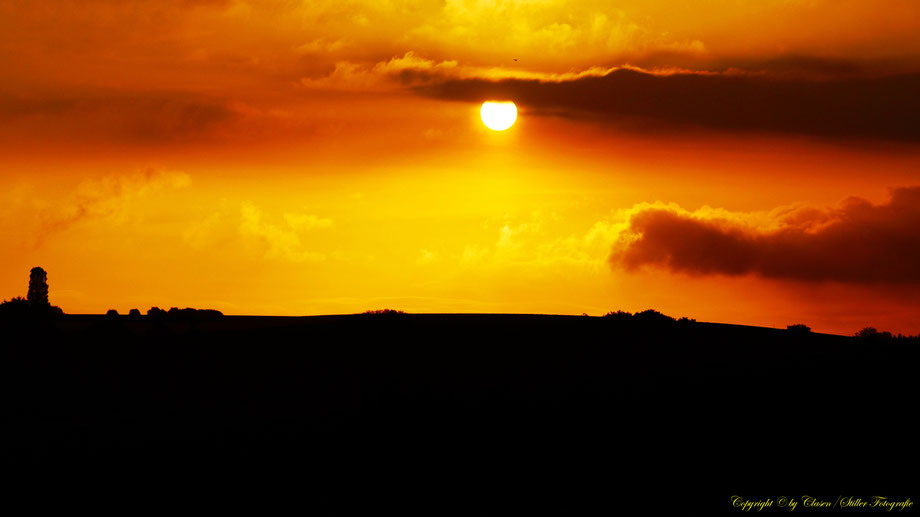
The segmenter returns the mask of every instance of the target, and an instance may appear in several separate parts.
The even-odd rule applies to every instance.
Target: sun
[[[501,102],[491,101],[483,102],[480,112],[483,123],[489,128],[496,131],[502,131],[511,127],[517,119],[517,110],[515,104],[509,101]]]

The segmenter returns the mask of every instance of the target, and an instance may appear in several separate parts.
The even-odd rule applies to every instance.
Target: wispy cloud
[[[325,254],[313,250],[303,243],[302,238],[307,231],[330,228],[334,223],[331,219],[319,217],[313,214],[293,213],[284,214],[285,224],[278,224],[271,222],[265,214],[255,205],[248,201],[242,203],[240,209],[240,222],[239,229],[240,235],[263,253],[264,258],[279,259],[294,262],[316,262],[325,260]]]
[[[63,201],[38,210],[39,227],[34,234],[34,246],[41,246],[48,237],[63,232],[84,220],[117,217],[123,213],[130,204],[154,191],[187,187],[191,182],[190,176],[183,172],[166,170],[155,168],[148,168],[131,174],[111,175],[96,179],[85,180],[79,184],[73,195]]]
[[[574,80],[585,77],[600,77],[615,69],[610,67],[593,67],[561,73],[544,72],[504,67],[489,67],[461,64],[456,60],[444,60],[440,61],[426,58],[411,50],[404,54],[371,64],[343,61],[337,62],[333,71],[322,77],[301,79],[301,85],[308,88],[324,89],[369,90],[394,90],[451,80],[478,79],[490,80],[515,79],[560,82]]]

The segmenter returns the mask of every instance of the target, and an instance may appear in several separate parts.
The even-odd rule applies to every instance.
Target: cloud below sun
[[[803,282],[835,282],[865,284],[920,284],[920,187],[892,188],[890,201],[876,206],[861,198],[850,198],[834,209],[799,206],[778,208],[767,214],[737,213],[706,208],[692,213],[675,206],[643,206],[634,208],[627,227],[620,235],[610,256],[611,266],[629,271],[649,267],[693,275],[750,275]]]

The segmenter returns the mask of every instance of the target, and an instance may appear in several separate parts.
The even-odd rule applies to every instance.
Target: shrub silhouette
[[[866,327],[855,333],[856,337],[864,339],[881,340],[889,340],[894,338],[893,333],[886,331],[879,332],[876,328],[872,327]]]
[[[141,316],[140,311],[136,308],[131,308],[128,315],[133,318],[139,317]]]
[[[663,314],[657,311],[650,309],[633,314],[633,320],[645,324],[665,324],[674,323],[676,320],[672,317]]]
[[[856,337],[865,338],[873,337],[878,334],[878,330],[873,327],[866,327],[854,333]]]
[[[632,322],[640,324],[670,324],[676,322],[675,318],[663,314],[655,310],[649,309],[644,311],[633,313],[620,310],[608,312],[604,317],[615,321],[626,322]],[[691,320],[687,318],[681,318],[682,323],[695,322],[695,320]]]
[[[147,316],[150,317],[162,319],[166,318],[172,321],[178,320],[182,321],[189,320],[198,320],[222,317],[223,313],[217,310],[211,309],[201,309],[187,308],[181,309],[173,307],[166,311],[157,307],[152,307],[147,312]]]
[[[30,306],[27,300],[21,297],[15,297],[10,300],[0,303],[0,317],[7,318],[20,318],[29,315],[30,311]]]
[[[811,328],[804,324],[791,324],[787,326],[787,330],[792,332],[799,333],[811,333]]]
[[[119,316],[119,314],[116,309],[111,309],[106,312],[106,316],[109,317],[115,317]]]
[[[604,317],[616,321],[632,321],[633,314],[629,312],[619,310],[615,312],[611,311],[604,315]]]
[[[162,317],[166,315],[166,311],[163,310],[158,307],[152,307],[146,312],[147,316],[152,317]]]
[[[617,322],[643,326],[665,326],[677,323],[685,324],[696,323],[697,320],[683,317],[679,320],[661,313],[655,310],[650,309],[643,311],[634,313],[630,313],[626,311],[618,310],[615,312],[611,311],[604,315],[604,318]]]
[[[374,310],[367,310],[361,314],[368,315],[403,315],[407,314],[403,311],[390,309],[386,309]]]

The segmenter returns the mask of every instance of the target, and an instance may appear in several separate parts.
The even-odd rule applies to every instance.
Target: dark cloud
[[[863,199],[851,198],[836,210],[808,208],[774,212],[774,231],[760,231],[745,223],[745,217],[704,218],[668,209],[650,208],[633,214],[623,240],[616,245],[610,258],[612,266],[633,270],[646,266],[661,267],[675,272],[704,275],[709,274],[740,275],[749,274],[808,282],[833,281],[852,283],[919,283],[920,277],[920,187],[894,189],[888,204],[873,205]]]
[[[658,51],[642,55],[636,55],[625,57],[616,62],[609,62],[608,66],[613,67],[626,62],[644,70],[668,69],[703,70],[718,73],[730,73],[742,71],[753,74],[765,74],[773,78],[806,79],[813,80],[888,76],[914,72],[920,69],[920,62],[915,58],[902,57],[895,59],[874,58],[870,59],[856,59],[788,53],[769,56],[717,55],[696,52]]]
[[[83,139],[95,136],[122,141],[163,141],[192,139],[207,136],[236,119],[239,115],[226,101],[182,92],[158,92],[154,93],[97,93],[85,95],[44,95],[38,96],[0,95],[0,122],[4,127],[2,131],[22,136],[30,134],[46,137],[57,137]]]
[[[819,79],[796,74],[746,73],[736,72],[712,73],[692,72],[663,75],[628,69],[617,69],[603,76],[584,76],[573,80],[557,82],[516,79],[493,81],[482,79],[450,79],[413,88],[421,95],[442,99],[474,102],[486,99],[510,99],[536,113],[597,120],[628,129],[678,131],[699,128],[732,132],[761,132],[812,135],[820,137],[920,141],[920,74],[860,77],[850,75]],[[815,67],[800,61],[796,66]]]

